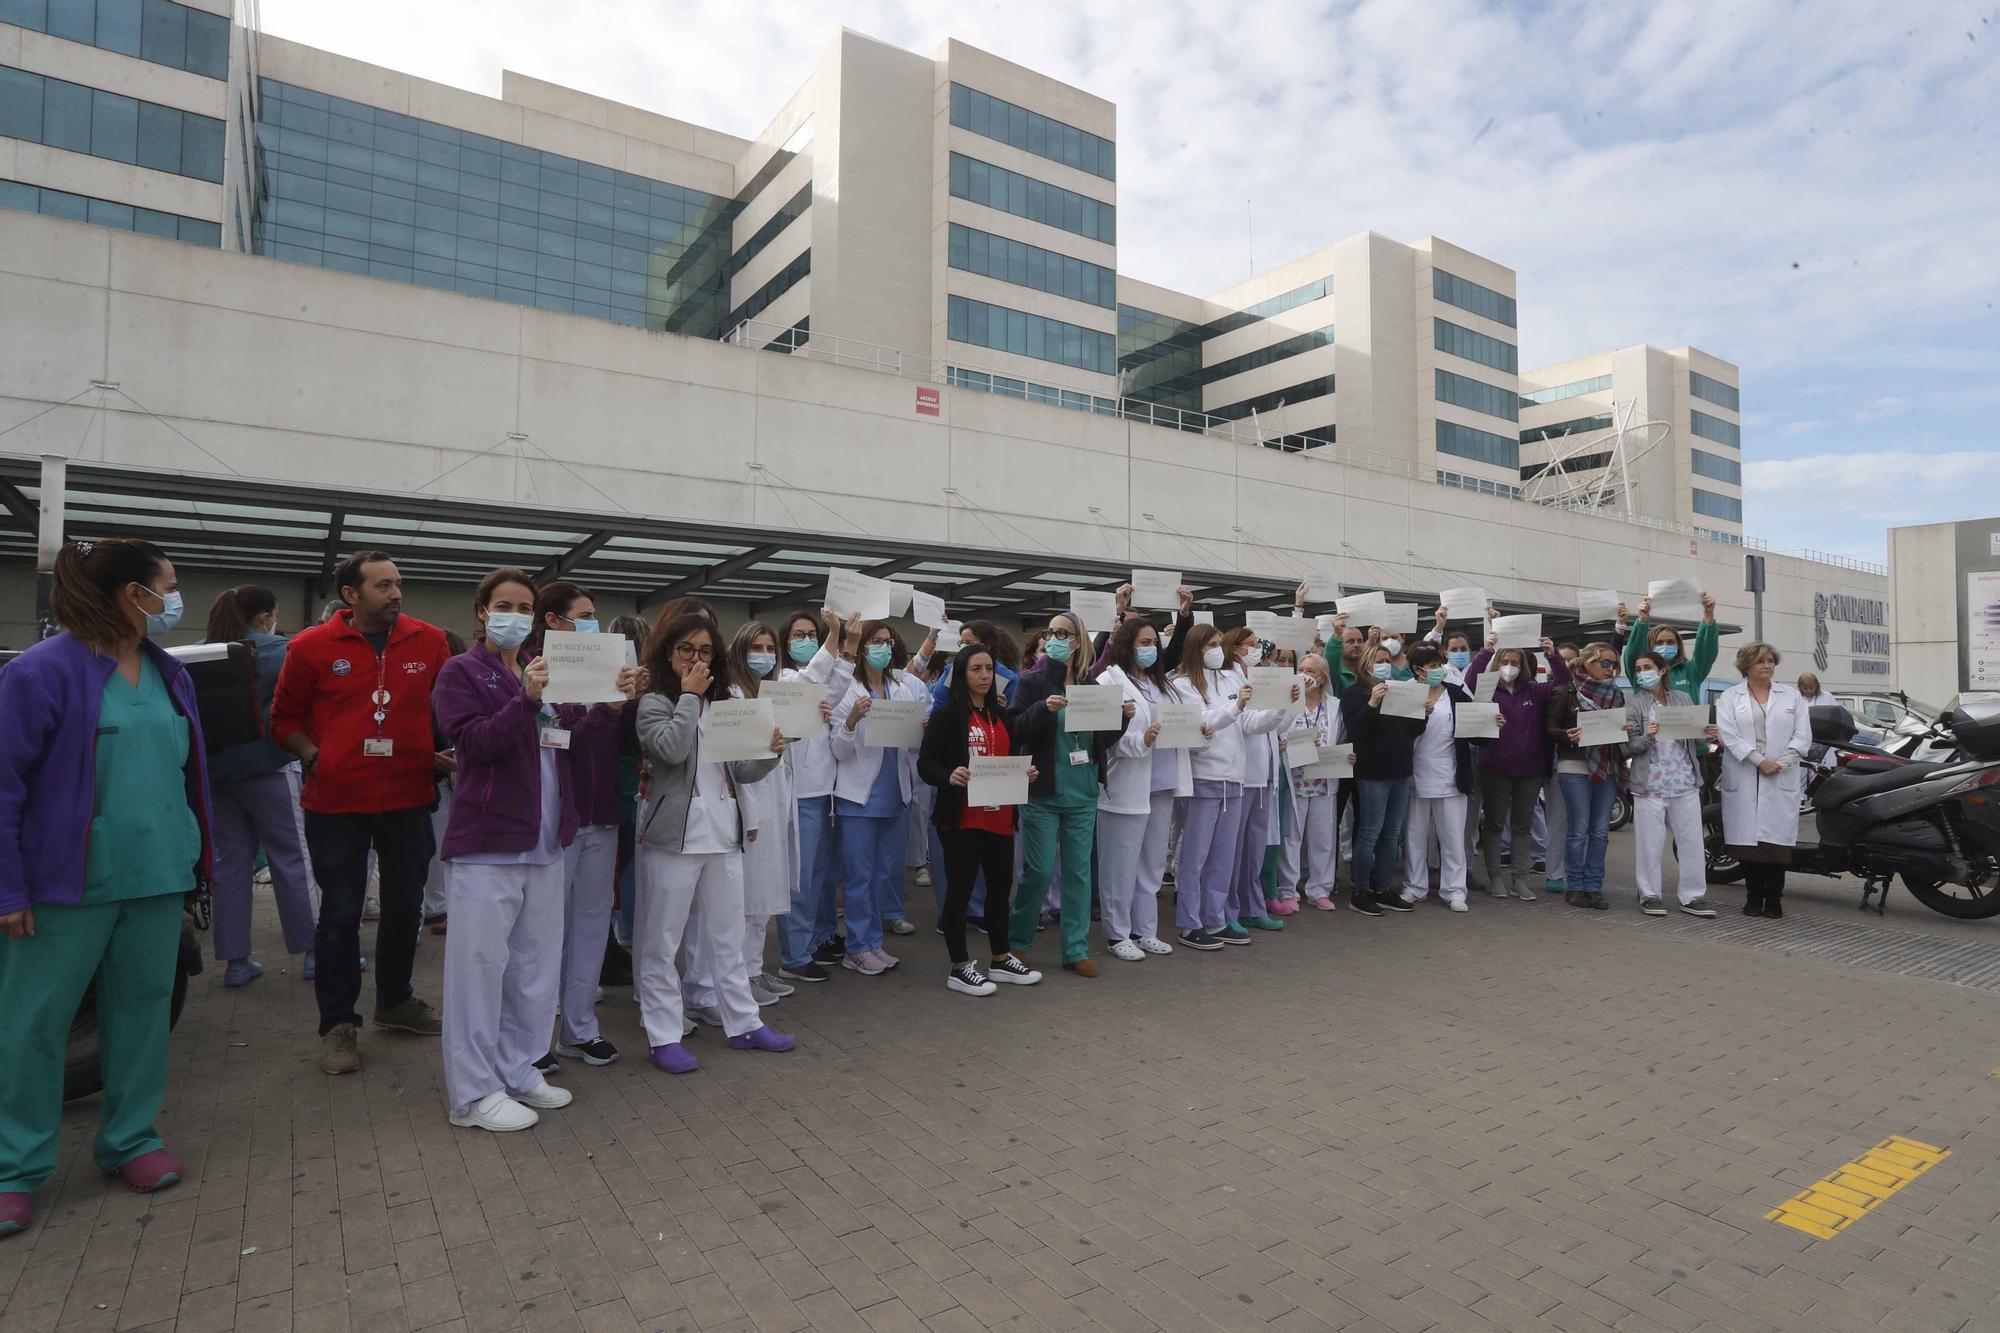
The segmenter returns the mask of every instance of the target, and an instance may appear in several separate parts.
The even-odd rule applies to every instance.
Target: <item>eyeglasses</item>
[[[674,656],[683,660],[713,661],[714,649],[710,646],[698,646],[684,642],[675,645],[673,649]]]
[[[1047,638],[1052,639],[1070,640],[1075,637],[1074,632],[1067,628],[1057,628],[1048,631]]]

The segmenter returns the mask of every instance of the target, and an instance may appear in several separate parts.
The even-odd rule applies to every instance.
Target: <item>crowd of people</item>
[[[1310,653],[1209,623],[1183,588],[1178,615],[1153,620],[1118,589],[1115,627],[1095,635],[1066,610],[1019,642],[1000,624],[973,620],[941,651],[936,630],[913,649],[897,623],[804,610],[726,632],[713,606],[688,598],[611,626],[639,647],[606,704],[550,703],[542,635],[598,631],[597,602],[578,583],[496,568],[471,594],[472,642],[404,613],[402,577],[388,552],[349,556],[323,623],[282,638],[275,595],[253,584],[225,590],[209,613],[206,639],[254,653],[263,736],[209,752],[189,671],[154,641],[177,625],[183,604],[169,555],[143,540],[71,542],[57,559],[52,610],[63,629],[0,672],[0,1001],[12,1021],[0,1030],[0,1235],[27,1226],[33,1191],[54,1171],[68,1026],[94,979],[105,1089],[95,1160],[139,1191],[171,1184],[184,1169],[157,1134],[183,899],[212,885],[215,950],[229,988],[258,981],[249,928],[254,883],[269,879],[286,947],[315,989],[323,1072],[360,1069],[364,970],[372,974],[375,1029],[442,1037],[445,1102],[453,1125],[518,1131],[573,1097],[550,1080],[565,1060],[598,1067],[620,1058],[595,1018],[604,985],[632,984],[651,1064],[673,1075],[699,1066],[687,1038],[707,1023],[743,1052],[785,1053],[795,1042],[761,1016],[799,986],[899,971],[910,883],[935,893],[945,987],[971,998],[1041,982],[1038,959],[1096,978],[1092,936],[1118,962],[1247,946],[1305,907],[1333,912],[1345,862],[1346,906],[1365,918],[1409,912],[1432,893],[1463,914],[1473,892],[1530,903],[1552,889],[1580,908],[1606,909],[1605,857],[1614,792],[1634,802],[1637,910],[1663,916],[1667,838],[1673,839],[1678,911],[1705,919],[1701,743],[1660,737],[1660,708],[1701,701],[1719,647],[1712,599],[1692,632],[1653,621],[1647,604],[1589,643],[1498,648],[1491,624],[1453,624],[1441,606],[1421,640],[1318,615]],[[1806,695],[1774,680],[1776,649],[1750,642],[1714,712],[1726,841],[1748,870],[1746,913],[1778,917],[1810,735]],[[767,758],[714,762],[703,741],[716,703],[756,697],[768,681],[808,682],[820,723],[793,737],[774,727]],[[1027,758],[1026,804],[975,804],[968,798],[977,759]],[[1116,687],[1121,726],[1067,729],[1069,694],[1083,684]],[[443,995],[435,1006],[412,988],[415,953],[426,934],[443,939]],[[869,731],[891,700],[922,706],[921,742]],[[1497,735],[1459,736],[1457,716],[1476,697],[1497,705]],[[1583,744],[1581,716],[1618,712],[1622,742]],[[1259,665],[1291,668],[1290,697],[1259,695],[1249,675]],[[1192,707],[1200,744],[1160,745],[1163,726]],[[1384,707],[1398,682],[1420,682],[1421,713]],[[1297,768],[1287,752],[1306,744],[1349,760]],[[371,958],[360,949],[366,918],[378,921]]]

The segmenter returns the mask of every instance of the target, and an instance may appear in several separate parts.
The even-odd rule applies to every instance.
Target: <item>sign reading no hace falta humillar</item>
[[[1871,676],[1887,677],[1890,673],[1890,637],[1887,627],[1886,601],[1843,593],[1818,593],[1814,600],[1814,664],[1822,673],[1833,668],[1834,661],[1845,658],[1849,674],[1856,677]]]

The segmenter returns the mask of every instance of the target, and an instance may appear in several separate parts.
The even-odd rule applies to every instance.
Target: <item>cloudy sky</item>
[[[763,128],[840,25],[925,53],[951,35],[1109,98],[1118,105],[1120,269],[1140,279],[1204,293],[1244,278],[1264,268],[1365,229],[1408,240],[1433,233],[1517,270],[1523,365],[1537,365],[1608,346],[1693,344],[1742,366],[1747,527],[1779,549],[1813,548],[1881,559],[1888,525],[2000,513],[2000,3],[1740,0],[1651,4],[1371,0],[1361,3],[1019,0],[929,5],[880,0],[594,0],[582,6],[520,0],[262,0],[264,30],[480,92],[497,93],[503,66],[749,137]]]

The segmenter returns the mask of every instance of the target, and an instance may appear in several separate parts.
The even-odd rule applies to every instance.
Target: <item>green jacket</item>
[[[1337,637],[1324,645],[1323,655],[1329,670],[1331,692],[1336,697],[1355,683],[1357,676],[1346,667],[1342,654],[1343,644]]]
[[[1716,622],[1705,618],[1697,627],[1691,656],[1671,663],[1666,674],[1669,688],[1681,693],[1692,703],[1702,703],[1702,688],[1718,656],[1719,634]],[[1627,680],[1635,679],[1635,658],[1650,646],[1649,641],[1653,626],[1643,619],[1633,625],[1626,639],[1624,654],[1624,670]]]

